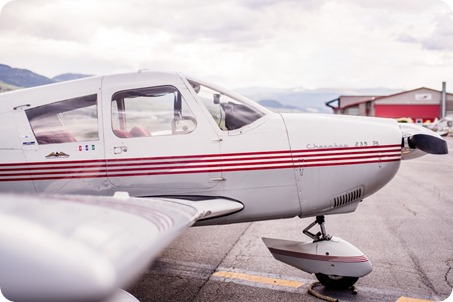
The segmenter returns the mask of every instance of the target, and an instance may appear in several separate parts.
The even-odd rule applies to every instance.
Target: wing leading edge
[[[116,293],[118,289],[132,282],[137,275],[142,272],[151,261],[179,235],[199,219],[204,219],[236,212],[243,208],[242,204],[234,201],[218,198],[196,202],[182,199],[148,198],[132,198],[127,195],[111,197],[63,196],[46,197],[40,196],[0,195],[0,287],[5,297],[13,301],[104,301]]]

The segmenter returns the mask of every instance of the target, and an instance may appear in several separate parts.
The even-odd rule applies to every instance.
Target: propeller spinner
[[[448,154],[448,147],[447,143],[441,136],[434,132],[421,126],[410,124],[399,124],[403,135],[402,140],[402,159],[410,159],[419,157],[428,154],[438,154],[436,155]]]

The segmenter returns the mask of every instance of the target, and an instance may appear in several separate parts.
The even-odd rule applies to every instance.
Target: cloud
[[[435,22],[436,26],[431,35],[427,38],[421,41],[423,47],[429,50],[446,50],[453,51],[453,23],[452,14],[450,13],[441,15],[437,18]]]
[[[400,0],[396,1],[392,0],[369,0],[365,1],[361,0],[349,0],[348,2],[360,7],[365,8],[368,10],[379,10],[384,11],[388,13],[409,14],[411,15],[425,12],[431,7],[439,4],[440,0],[425,0],[421,1],[405,0]]]
[[[128,1],[106,0],[23,0],[10,2],[0,14],[0,57],[3,63],[33,70],[51,76],[68,71],[97,74],[128,71],[140,68],[159,69],[176,69],[220,82],[227,86],[262,85],[281,87],[300,85],[315,87],[330,85],[350,87],[384,85],[387,80],[392,85],[409,76],[402,73],[415,68],[410,64],[433,67],[441,56],[444,66],[452,67],[453,53],[445,37],[452,41],[445,5],[440,0],[410,1],[371,0],[367,2],[356,0],[232,0],[217,2],[198,0],[132,0]],[[389,74],[398,80],[391,81]]]
[[[403,43],[408,43],[418,45],[422,48],[431,51],[446,51],[450,52],[453,51],[453,15],[452,11],[439,10],[434,13],[429,15],[430,18],[422,22],[414,23],[407,26],[396,36],[396,40]]]
[[[237,0],[236,2],[240,5],[253,9],[259,9],[268,8],[273,6],[282,4],[284,2],[294,7],[295,6],[302,7],[306,10],[314,10],[319,9],[323,5],[329,0]]]
[[[157,1],[134,1],[130,2],[118,1],[92,1],[82,0],[78,1],[60,0],[34,0],[30,1],[19,1],[10,9],[5,12],[0,20],[0,31],[33,36],[47,39],[73,41],[84,43],[89,42],[99,29],[104,32],[108,30],[116,31],[120,29],[125,33],[147,35],[152,38],[157,33],[165,32],[173,37],[178,42],[183,42],[206,39],[216,42],[228,42],[233,40],[237,42],[253,40],[253,24],[257,14],[247,7],[229,2],[214,3],[208,2],[207,4],[200,1],[189,1],[179,6]]]
[[[0,0],[0,14],[1,12],[5,6],[7,4],[12,1],[14,0]]]
[[[44,39],[82,41],[87,41],[87,38],[98,28],[99,24],[104,24],[109,27],[115,26],[115,22],[114,18],[119,16],[126,11],[126,7],[119,7],[113,0],[110,5],[103,0],[97,1],[93,1],[81,0],[77,1],[61,0],[29,0],[27,1],[16,1],[3,12],[0,21],[0,31],[31,36]]]
[[[453,0],[441,0],[448,5],[451,11],[453,11]]]
[[[414,37],[407,33],[402,33],[398,35],[397,36],[397,41],[405,43],[413,43],[415,44],[420,42]]]

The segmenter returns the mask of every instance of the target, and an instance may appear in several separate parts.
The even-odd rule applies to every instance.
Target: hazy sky
[[[0,62],[14,67],[29,69],[49,77],[68,72],[99,74],[134,71],[138,69],[175,70],[205,78],[231,88],[254,86],[318,88],[322,87],[351,88],[382,87],[408,89],[424,86],[440,89],[442,81],[447,81],[448,90],[453,91],[453,12],[443,0],[229,0],[217,1],[195,0],[16,0],[10,1],[0,0],[3,9],[0,14]]]

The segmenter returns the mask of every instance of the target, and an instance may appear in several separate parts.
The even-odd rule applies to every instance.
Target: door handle
[[[210,181],[215,182],[225,181],[227,179],[223,177],[218,177],[220,178],[214,178],[210,179]]]

